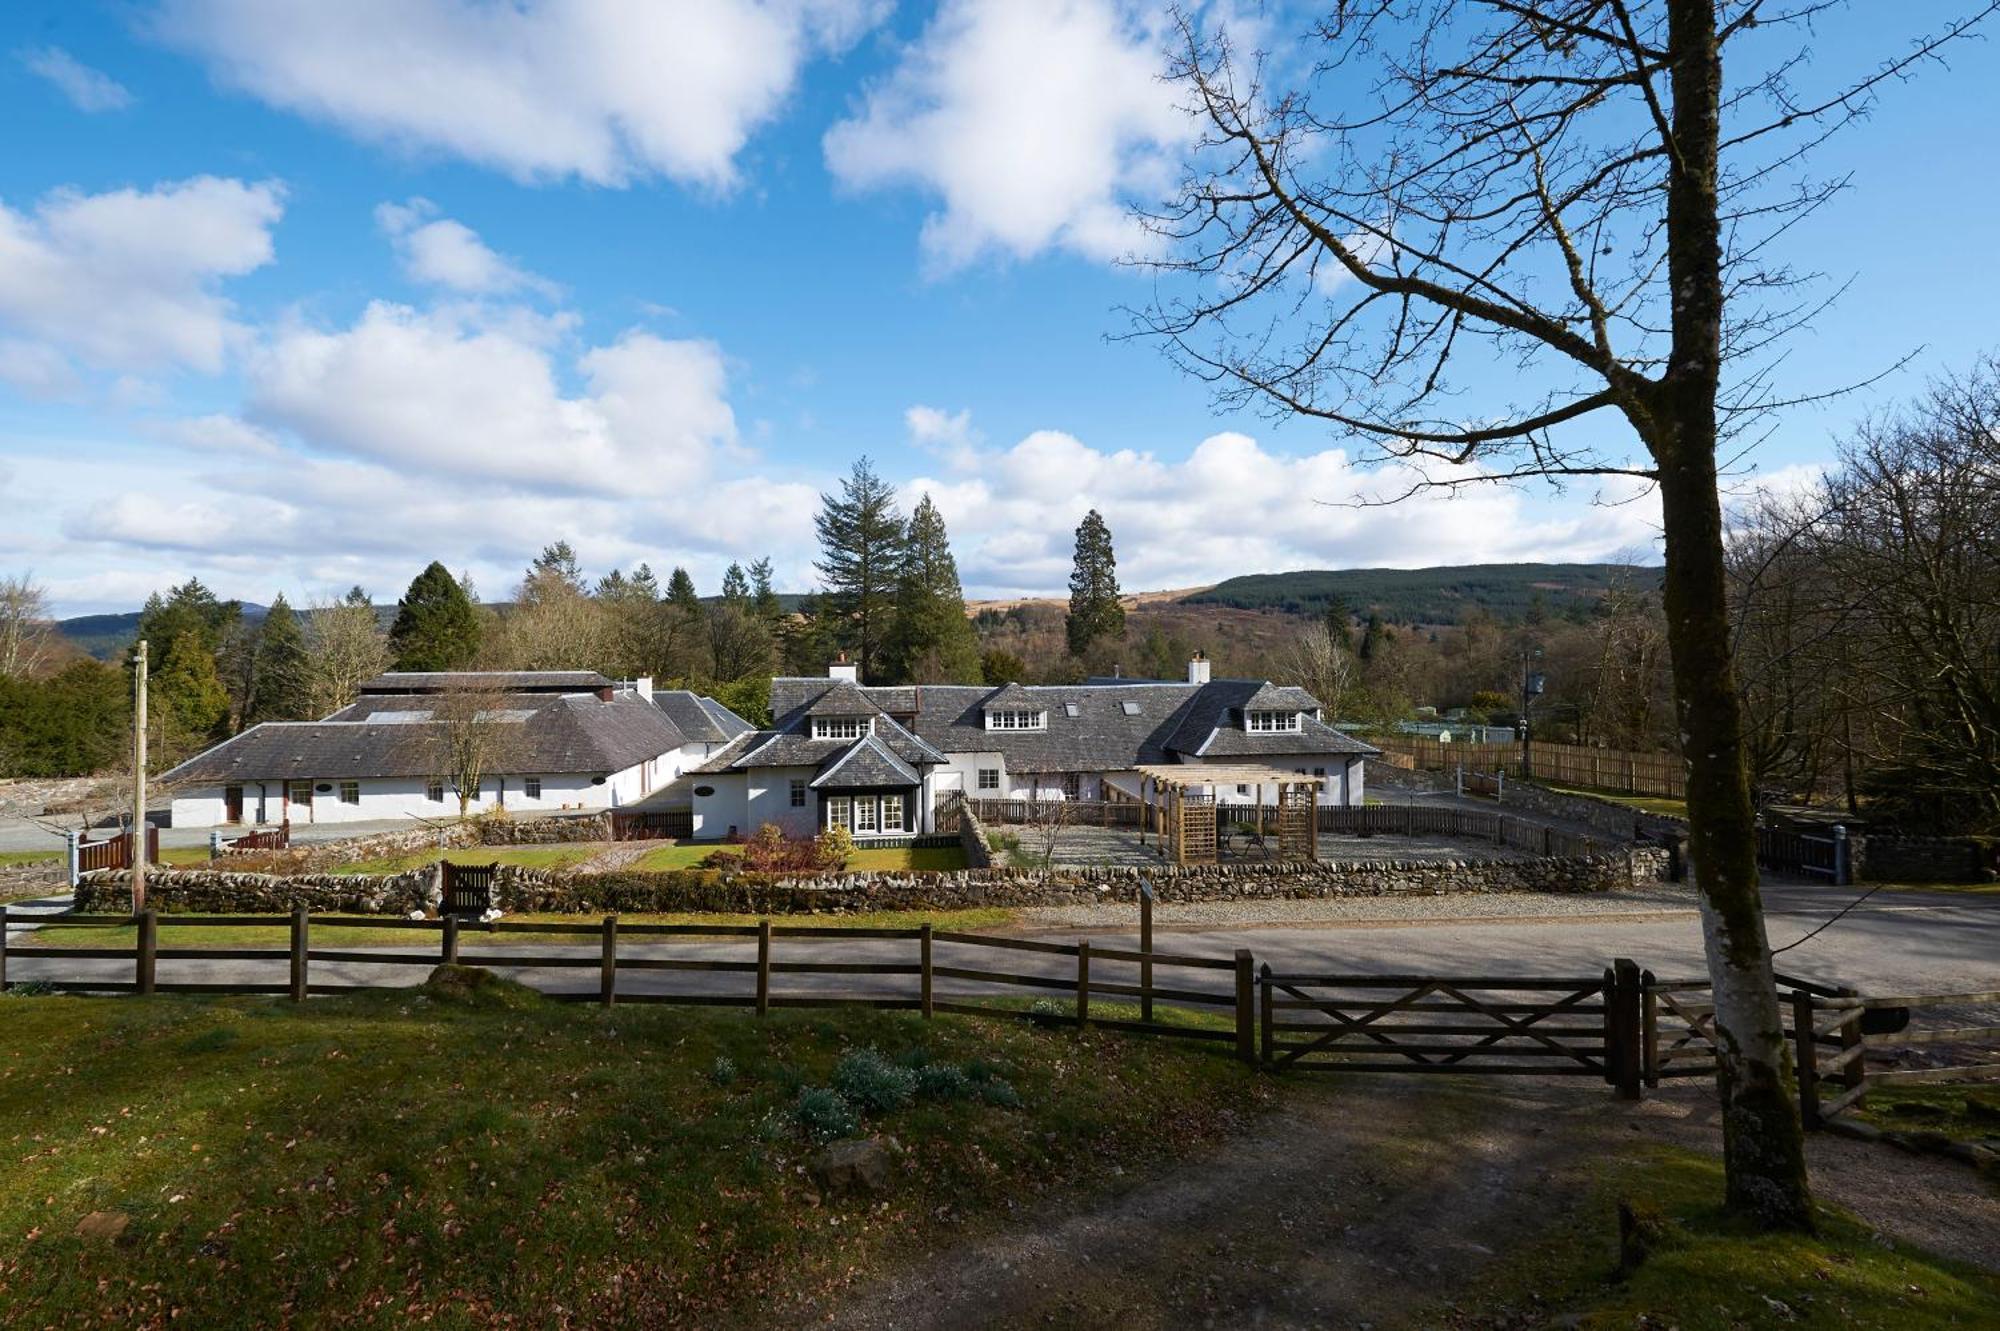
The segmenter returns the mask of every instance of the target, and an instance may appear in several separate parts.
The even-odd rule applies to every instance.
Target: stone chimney
[[[843,651],[829,666],[828,673],[829,678],[858,684],[858,665],[851,663]]]
[[[1188,662],[1187,683],[1203,686],[1211,681],[1211,664],[1202,653],[1196,652]]]
[[[641,699],[650,702],[653,696],[653,678],[649,676],[640,676],[634,682],[634,690]]]

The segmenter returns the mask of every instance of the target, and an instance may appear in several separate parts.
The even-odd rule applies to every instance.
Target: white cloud
[[[250,272],[273,258],[271,230],[283,212],[282,186],[203,176],[142,191],[128,188],[95,195],[60,190],[39,200],[30,215],[0,205],[0,325],[28,338],[61,347],[98,366],[149,369],[179,366],[215,373],[246,335],[217,289],[222,279]]]
[[[1426,566],[1456,563],[1596,559],[1652,548],[1657,528],[1657,502],[1648,497],[1629,502],[1631,487],[1606,486],[1604,507],[1555,509],[1523,490],[1482,486],[1451,493],[1433,491],[1393,506],[1356,506],[1356,499],[1402,492],[1413,473],[1361,467],[1341,448],[1304,455],[1274,454],[1239,432],[1206,437],[1181,461],[1133,450],[1101,451],[1064,432],[1042,429],[1009,447],[979,454],[947,479],[913,479],[901,488],[907,498],[927,489],[946,514],[967,586],[977,594],[1053,594],[1068,575],[1076,523],[1092,506],[1102,511],[1118,545],[1121,584],[1136,590],[1202,585],[1241,573],[1323,567]]]
[[[82,383],[70,362],[58,349],[43,343],[19,339],[0,338],[0,380],[13,385],[31,398],[46,400],[66,399],[77,395]]]
[[[570,177],[613,186],[652,174],[710,187],[726,187],[736,180],[736,158],[754,131],[777,115],[810,57],[847,47],[880,16],[880,0],[705,0],[698,4],[663,4],[653,0],[520,0],[500,5],[448,0],[167,0],[153,27],[165,41],[201,56],[218,80],[279,106],[374,140],[462,157],[528,180]]]
[[[218,413],[168,422],[160,427],[160,433],[169,440],[192,451],[242,458],[277,456],[283,451],[278,441],[268,432],[230,415]]]
[[[975,460],[981,436],[972,426],[970,410],[965,408],[953,414],[937,408],[919,404],[905,410],[905,425],[911,439],[917,446],[938,456],[957,469],[968,466]]]
[[[1056,247],[1099,260],[1147,250],[1149,238],[1131,219],[1124,202],[1134,194],[1157,194],[1169,180],[1173,150],[1186,141],[1191,125],[1160,78],[1164,66],[1159,16],[1119,0],[949,0],[887,78],[871,88],[856,115],[834,126],[824,139],[827,162],[838,179],[856,189],[908,184],[934,193],[943,205],[925,221],[921,243],[931,264],[950,270],[992,252],[1022,258]]]
[[[425,311],[378,301],[351,327],[333,332],[298,326],[280,332],[250,363],[250,416],[260,423],[290,431],[316,452],[382,461],[401,470],[469,480],[511,480],[556,491],[657,493],[702,480],[715,451],[735,447],[737,432],[722,354],[712,343],[630,332],[611,345],[588,349],[574,362],[585,392],[565,394],[543,326],[464,307]]]
[[[554,285],[530,273],[488,247],[472,229],[453,219],[438,217],[435,204],[417,197],[404,204],[382,203],[375,211],[377,224],[393,243],[406,274],[416,281],[472,295],[492,295],[527,289],[553,296]]]
[[[132,105],[134,98],[128,90],[109,76],[78,61],[65,50],[51,46],[19,52],[19,58],[25,67],[60,90],[77,109],[92,113],[120,110]]]

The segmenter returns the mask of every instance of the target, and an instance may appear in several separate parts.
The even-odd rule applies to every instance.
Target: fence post
[[[604,917],[602,927],[600,978],[600,1001],[605,1008],[613,1006],[615,1000],[616,972],[617,916],[612,914]]]
[[[459,921],[456,915],[446,914],[443,920],[443,930],[441,950],[443,964],[456,965],[459,959]]]
[[[1274,999],[1271,966],[1267,963],[1259,968],[1259,979],[1261,1014],[1260,1034],[1261,1038],[1261,1057],[1263,1065],[1268,1068],[1273,1064],[1275,1052],[1274,1011]]]
[[[1655,991],[1656,977],[1648,968],[1640,976],[1643,993],[1642,1028],[1643,1072],[1644,1084],[1650,1088],[1657,1088],[1660,1080],[1658,1061],[1659,1056],[1658,1035],[1658,996]]]
[[[4,994],[6,989],[8,909],[4,903],[0,903],[0,994]]]
[[[81,874],[80,856],[81,846],[81,833],[74,831],[65,832],[66,844],[67,878],[69,887],[73,890],[79,885]]]
[[[219,829],[211,829],[208,839],[209,858],[211,862],[221,859],[223,851],[223,835]]]
[[[1461,762],[1455,769],[1454,797],[1462,799],[1464,794],[1464,766]]]
[[[1250,949],[1239,949],[1235,951],[1236,1019],[1236,1051],[1239,1059],[1248,1063],[1255,1062],[1255,1048],[1254,961]]]
[[[1614,960],[1613,1029],[1617,1049],[1615,1063],[1617,1093],[1621,1099],[1637,1101],[1643,1097],[1642,1008],[1641,974],[1635,962],[1625,957]]]
[[[152,995],[155,991],[157,940],[157,915],[154,910],[146,909],[141,912],[138,918],[138,931],[136,951],[136,990],[141,995]]]
[[[1814,1010],[1812,994],[1803,989],[1795,989],[1792,996],[1796,1070],[1802,1126],[1808,1130],[1816,1130],[1822,1125],[1819,1109],[1817,1055],[1814,1034]]]
[[[290,936],[290,996],[293,1002],[304,1002],[308,994],[309,934],[309,909],[300,905],[292,913]]]
[[[759,921],[757,939],[757,960],[755,1006],[756,1015],[760,1017],[767,1015],[769,1008],[771,939],[771,921],[767,918]]]
[[[1090,945],[1087,939],[1078,943],[1077,960],[1076,1020],[1079,1032],[1087,1024],[1089,1012],[1089,977]]]
[[[1153,964],[1151,958],[1153,947],[1153,890],[1150,883],[1143,879],[1140,882],[1140,949],[1142,956],[1140,964],[1141,1020],[1147,1022],[1153,1020]]]
[[[922,1018],[929,1019],[934,1016],[933,999],[933,924],[926,922],[920,926],[919,938],[920,946],[920,1010]]]
[[[1833,833],[1834,874],[1833,881],[1836,886],[1850,885],[1853,881],[1851,869],[1851,848],[1848,831],[1844,825],[1835,825]]]

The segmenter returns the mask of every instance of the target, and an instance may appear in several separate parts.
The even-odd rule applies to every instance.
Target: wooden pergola
[[[1205,764],[1143,765],[1135,769],[1140,778],[1140,838],[1143,845],[1150,826],[1163,857],[1178,865],[1218,862],[1219,854],[1216,800],[1212,788],[1227,785],[1273,786],[1277,788],[1278,859],[1317,859],[1317,795],[1326,778],[1260,764]],[[1260,799],[1259,832],[1263,831]]]

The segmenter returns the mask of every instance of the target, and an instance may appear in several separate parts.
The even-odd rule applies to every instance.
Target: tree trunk
[[[1770,1228],[1812,1229],[1803,1146],[1758,886],[1754,812],[1745,766],[1742,712],[1734,672],[1721,512],[1715,463],[1724,299],[1718,181],[1722,72],[1714,0],[1672,0],[1669,10],[1674,161],[1667,200],[1667,245],[1674,334],[1670,361],[1662,382],[1635,417],[1659,467],[1665,542],[1664,599],[1681,742],[1688,765],[1687,796],[1693,860],[1715,1009],[1727,1207]]]

